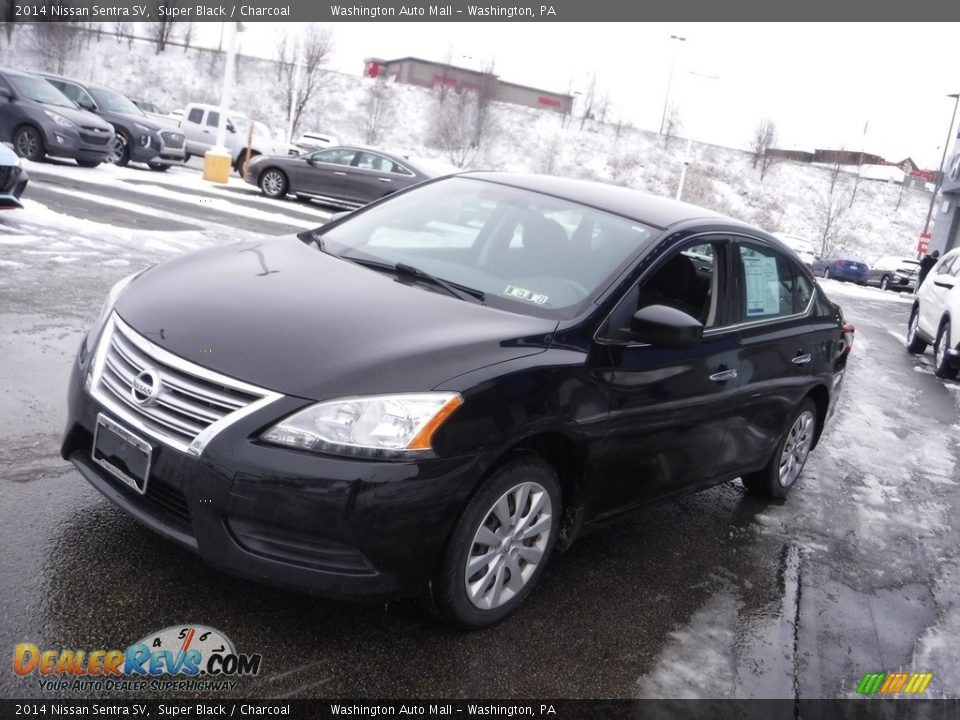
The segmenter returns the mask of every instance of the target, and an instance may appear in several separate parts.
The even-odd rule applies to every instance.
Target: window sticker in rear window
[[[780,312],[780,299],[778,291],[778,285],[779,281],[776,258],[762,256],[742,257],[746,283],[746,313],[748,317],[754,316],[775,315]]]

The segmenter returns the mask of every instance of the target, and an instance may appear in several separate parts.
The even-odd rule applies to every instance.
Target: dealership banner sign
[[[539,0],[535,2],[476,2],[461,0],[450,2],[378,2],[367,0],[348,2],[325,2],[314,0],[199,0],[26,0],[12,0],[12,20],[17,21],[178,21],[221,22],[229,20],[247,22],[288,20],[325,22],[428,21],[532,22],[719,21],[948,21],[960,19],[960,3],[944,3],[939,0],[916,0],[908,4],[882,0],[850,0],[839,4],[830,0],[809,0],[803,3],[772,3],[765,0],[728,0],[720,4],[709,0],[675,0],[671,2],[641,2],[625,3],[620,0]]]

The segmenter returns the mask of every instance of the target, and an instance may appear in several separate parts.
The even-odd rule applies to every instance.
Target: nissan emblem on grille
[[[135,402],[141,405],[145,406],[153,404],[160,392],[161,388],[161,381],[159,371],[152,369],[147,369],[140,372],[133,380],[131,390],[132,396]]]

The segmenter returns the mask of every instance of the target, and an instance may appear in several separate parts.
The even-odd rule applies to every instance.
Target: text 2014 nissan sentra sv
[[[539,578],[556,546],[565,547],[583,532],[647,505],[741,477],[748,490],[780,498],[793,486],[835,405],[854,332],[793,253],[772,237],[737,221],[692,206],[615,187],[546,177],[473,173],[427,182],[296,237],[237,243],[183,255],[116,284],[77,356],[70,383],[68,424],[61,451],[102,494],[156,532],[195,551],[217,568],[256,580],[337,597],[387,597],[424,594],[443,618],[465,627],[487,626],[515,610]]]

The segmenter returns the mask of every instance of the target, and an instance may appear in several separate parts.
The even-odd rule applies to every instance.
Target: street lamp
[[[935,186],[932,194],[923,232],[922,237],[926,237],[928,233],[931,219],[937,195],[942,183],[944,165],[952,134],[958,106],[960,102],[960,94],[948,94],[947,97],[953,98],[955,101],[947,136],[944,146],[941,160],[935,182]]]
[[[673,54],[668,78],[668,82],[659,134],[663,136],[666,116],[668,109],[669,102],[673,77],[679,44],[686,41],[685,37],[674,35],[670,35],[670,39],[675,41]]]

